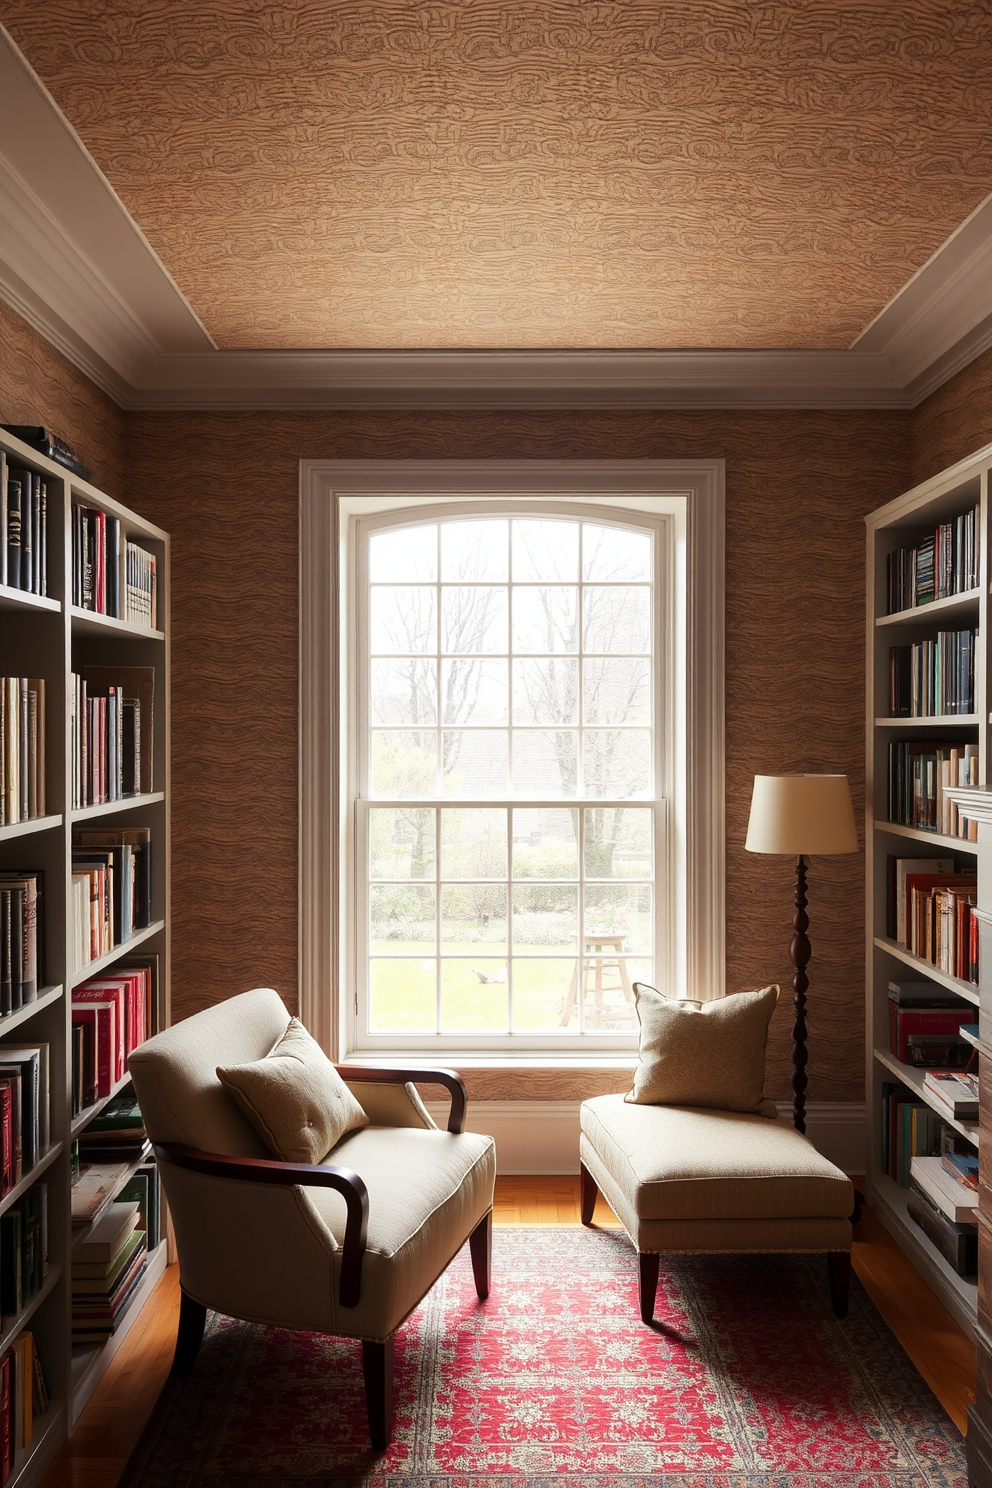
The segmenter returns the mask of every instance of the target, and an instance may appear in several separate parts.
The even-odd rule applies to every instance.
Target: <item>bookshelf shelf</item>
[[[979,1005],[980,996],[978,988],[935,967],[930,963],[915,956],[899,943],[891,939],[883,937],[875,937],[874,944],[879,949],[894,957],[913,970],[921,980],[929,980],[950,991],[976,1006]]]
[[[32,818],[0,827],[0,843],[22,837],[53,830],[63,825],[63,819],[61,815],[44,815],[46,816]]]
[[[0,1355],[25,1327],[33,1332],[52,1404],[4,1488],[35,1488],[165,1265],[166,1247],[160,1243],[117,1335],[74,1366],[71,1321],[70,1147],[107,1101],[71,1118],[73,1080],[72,996],[79,984],[136,955],[152,963],[153,1028],[169,1023],[169,753],[169,535],[1,430],[0,449],[9,470],[31,471],[45,485],[46,541],[31,550],[46,553],[46,597],[0,584],[0,671],[45,680],[44,785],[50,814],[0,828],[0,871],[41,875],[40,973],[44,983],[35,1001],[0,1019],[0,1038],[12,1044],[48,1045],[50,1145],[39,1163],[0,1201],[0,1213],[8,1213],[39,1180],[47,1185],[50,1271],[43,1286],[17,1319],[0,1319]],[[104,847],[138,846],[149,855],[153,923],[97,959],[74,971],[76,936],[73,919],[81,865],[73,866],[74,833],[87,827],[86,854],[92,864]],[[72,753],[88,737],[86,794],[105,793],[108,778],[138,783],[125,774],[140,737],[142,780],[160,788],[73,813],[70,808],[82,774]],[[137,606],[153,587],[157,597],[157,629],[86,610],[72,601],[98,589],[110,608],[129,596]],[[143,552],[129,552],[125,538]],[[141,828],[136,838],[118,837]]]
[[[971,726],[977,725],[979,720],[975,713],[967,714],[946,714],[922,716],[881,716],[874,719],[875,728],[895,729],[902,730],[908,728],[924,728],[945,729],[962,725]]]
[[[989,500],[992,446],[900,496],[867,517],[866,631],[866,987],[867,991],[866,1086],[868,1141],[866,1180],[869,1203],[966,1332],[976,1336],[979,1294],[974,1278],[962,1278],[937,1246],[954,1255],[959,1235],[928,1218],[932,1240],[909,1212],[908,1191],[884,1171],[881,1139],[883,1104],[892,1092],[936,1112],[944,1125],[935,1138],[930,1121],[898,1129],[896,1141],[933,1153],[938,1139],[971,1153],[983,1140],[980,1121],[955,1121],[924,1088],[925,1069],[903,1063],[890,1051],[889,982],[932,984],[936,1004],[950,992],[957,1001],[945,1011],[981,1021],[983,988],[942,971],[892,937],[892,883],[915,871],[932,877],[917,881],[912,900],[915,914],[924,915],[936,960],[937,933],[952,940],[949,964],[957,965],[958,935],[967,936],[963,961],[975,956],[975,923],[982,934],[976,957],[983,980],[992,965],[992,943],[985,945],[980,906],[992,896],[989,849],[980,819],[962,798],[989,779],[992,687],[987,639],[991,625]],[[971,711],[924,717],[890,717],[893,684],[907,699],[907,673],[930,698],[962,699]],[[915,594],[946,591],[957,582],[961,592],[887,615],[889,593]],[[942,631],[975,632],[952,655],[934,643]],[[947,1024],[936,1011],[931,1021],[906,1022],[903,1026],[939,1039]],[[940,821],[946,830],[937,833],[890,820],[888,814]],[[947,832],[956,822],[954,805],[971,826],[970,839]],[[889,767],[897,771],[890,792]],[[945,886],[940,876],[962,881]],[[929,866],[913,870],[914,859]]]
[[[45,596],[36,595],[0,583],[0,608],[15,610],[32,610],[60,614],[63,607],[59,601]]]
[[[42,1286],[15,1317],[4,1317],[0,1323],[0,1355],[6,1350],[16,1336],[26,1325],[61,1280],[64,1269],[61,1264],[51,1265]]]
[[[166,929],[166,922],[160,919],[138,932],[127,940],[113,947],[111,951],[72,972],[71,985],[74,988],[103,970],[113,965],[115,961],[129,954],[150,939]]]
[[[975,1122],[957,1120],[949,1115],[940,1107],[939,1103],[931,1098],[924,1085],[925,1071],[907,1065],[895,1057],[886,1049],[876,1048],[874,1052],[875,1059],[892,1073],[904,1084],[912,1087],[923,1101],[940,1115],[945,1122],[977,1147],[979,1136],[979,1124]]]
[[[138,810],[165,801],[165,793],[160,791],[119,798],[116,800],[84,808],[75,809],[69,814],[73,824],[117,814],[124,811]]]
[[[26,1174],[17,1183],[0,1202],[0,1216],[9,1209],[42,1177],[61,1155],[64,1149],[64,1142],[60,1140],[51,1145],[36,1165]]]
[[[941,624],[957,618],[970,618],[977,614],[982,592],[978,587],[925,605],[890,614],[875,616],[875,627],[928,624],[936,614]]]
[[[59,1001],[63,994],[63,987],[59,986],[41,988],[36,999],[15,1011],[0,1017],[0,1039],[4,1039],[16,1028]]]
[[[73,1425],[135,1322],[150,1294],[166,1269],[167,1261],[167,1244],[163,1241],[150,1252],[145,1271],[132,1299],[118,1325],[117,1331],[103,1345],[74,1345],[71,1352],[72,1418]]]
[[[977,854],[977,844],[967,839],[950,836],[883,820],[879,820],[874,823],[874,832],[909,838],[924,845],[941,847],[954,851]]]
[[[104,634],[109,631],[141,640],[164,640],[165,634],[162,630],[153,629],[72,605],[71,610],[72,629],[74,633],[87,630],[97,634]]]

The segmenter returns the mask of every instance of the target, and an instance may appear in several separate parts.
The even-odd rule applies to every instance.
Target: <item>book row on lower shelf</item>
[[[40,978],[39,949],[45,943],[38,933],[41,904],[41,875],[34,873],[0,872],[0,1017],[16,1011],[37,999]]]
[[[45,757],[45,682],[43,678],[0,677],[0,826],[13,825],[46,815]]]
[[[47,1151],[51,1141],[50,1124],[49,1046],[45,1043],[19,1045],[0,1043],[0,1197],[4,1197],[36,1166]]]
[[[977,842],[977,824],[969,821],[960,812],[956,804],[944,794],[944,787],[964,787],[978,784],[978,745],[972,743],[923,741],[891,741],[888,750],[888,820],[893,823]]]
[[[123,1187],[119,1187],[113,1200],[105,1204],[97,1218],[72,1248],[72,1340],[74,1344],[102,1344],[116,1332],[139,1285],[158,1238],[158,1174],[152,1164],[134,1173]]]
[[[974,1146],[952,1126],[936,1108],[915,1091],[888,1080],[881,1086],[881,1170],[907,1192],[907,1214],[955,1271],[963,1277],[974,1276],[977,1266],[978,1158]],[[945,1078],[963,1080],[965,1089],[973,1077],[950,1076],[944,1072]],[[927,1095],[935,1101],[935,1092],[928,1086]]]
[[[155,1031],[153,1025],[157,957],[151,956],[115,965],[105,976],[91,978],[74,989],[72,995],[72,1062],[71,1107],[73,1117],[110,1095],[124,1079],[128,1055]],[[95,1131],[93,1122],[87,1132]]]
[[[886,864],[886,934],[916,956],[957,979],[977,985],[979,974],[979,943],[978,922],[974,912],[977,900],[977,879],[974,873],[957,871],[952,857],[904,858],[889,854]]]
[[[0,584],[41,596],[47,595],[47,513],[48,499],[47,482],[40,474],[20,465],[0,450]]]
[[[29,1447],[34,1435],[37,1418],[45,1415],[49,1406],[49,1395],[41,1362],[32,1331],[21,1331],[0,1359],[0,1484],[5,1484],[13,1473],[17,1457]]]
[[[974,668],[976,633],[974,629],[957,631],[940,631],[935,638],[907,645],[890,647],[890,688],[889,711],[891,717],[933,717],[971,714],[974,710]]]
[[[73,675],[70,711],[73,809],[84,809],[152,791],[154,775],[154,669],[149,667],[90,667]]]

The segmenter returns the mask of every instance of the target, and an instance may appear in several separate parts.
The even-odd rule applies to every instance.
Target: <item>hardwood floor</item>
[[[41,1488],[114,1488],[168,1374],[174,1345],[179,1303],[178,1267],[169,1267],[45,1479]],[[966,1407],[974,1398],[975,1350],[876,1218],[867,1210],[855,1230],[854,1267],[863,1285],[913,1361],[960,1430],[964,1433]],[[493,1221],[500,1226],[571,1226],[579,1224],[579,1177],[507,1177],[498,1179]],[[600,1198],[593,1221],[598,1225],[617,1225],[615,1217]]]

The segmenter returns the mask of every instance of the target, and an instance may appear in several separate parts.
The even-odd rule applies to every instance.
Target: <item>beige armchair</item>
[[[369,1126],[348,1133],[329,1154],[331,1161],[310,1165],[274,1160],[217,1077],[216,1068],[265,1058],[285,1033],[290,1015],[274,990],[258,988],[195,1015],[151,1039],[132,1054],[128,1065],[155,1150],[175,1230],[183,1292],[173,1373],[185,1373],[195,1365],[208,1308],[254,1322],[361,1339],[367,1408],[372,1444],[381,1451],[392,1434],[393,1335],[469,1239],[478,1296],[488,1296],[495,1153],[492,1139],[464,1132],[465,1090],[460,1077],[450,1071],[339,1067],[339,1072],[369,1116]],[[447,1131],[437,1128],[414,1090],[413,1080],[445,1086],[452,1098]]]

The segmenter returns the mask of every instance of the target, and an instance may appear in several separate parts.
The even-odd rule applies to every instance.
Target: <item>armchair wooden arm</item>
[[[410,1083],[440,1085],[449,1092],[451,1099],[447,1131],[453,1134],[460,1134],[463,1130],[467,1101],[467,1094],[464,1080],[457,1072],[444,1068],[397,1069],[393,1067],[338,1065],[337,1072],[346,1082],[399,1083]]]
[[[368,1218],[368,1193],[363,1180],[352,1170],[327,1164],[300,1164],[271,1159],[244,1158],[206,1152],[179,1144],[157,1143],[153,1146],[157,1161],[209,1177],[287,1186],[321,1186],[334,1189],[344,1196],[347,1212],[340,1281],[340,1304],[345,1307],[355,1307],[360,1300],[362,1265],[366,1247]]]

